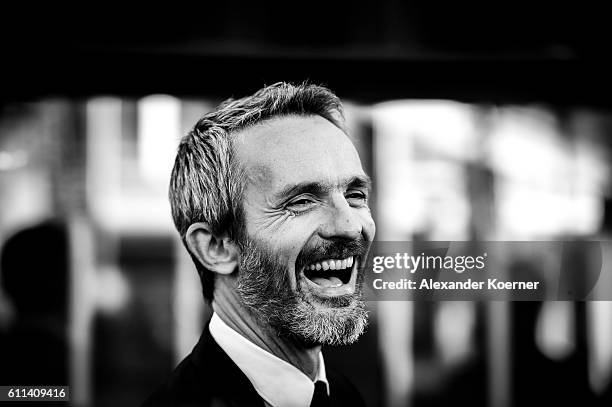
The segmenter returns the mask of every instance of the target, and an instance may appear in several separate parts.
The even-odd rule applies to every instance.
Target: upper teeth
[[[326,260],[312,264],[306,267],[307,269],[314,270],[319,270],[323,269],[324,271],[329,270],[339,270],[348,268],[352,267],[353,263],[353,256],[341,260],[329,259],[331,260]]]

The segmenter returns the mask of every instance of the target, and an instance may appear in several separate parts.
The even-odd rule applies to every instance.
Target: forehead
[[[266,184],[272,187],[283,184],[310,181],[320,181],[334,183],[350,177],[364,174],[357,151],[345,133],[323,117],[313,115],[311,116],[289,116],[272,119],[238,133],[234,139],[234,149],[239,161],[245,169],[250,180],[259,184]]]

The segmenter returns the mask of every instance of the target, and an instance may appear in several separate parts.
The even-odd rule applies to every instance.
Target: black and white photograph
[[[292,3],[234,1],[199,4],[24,4],[4,9],[0,35],[0,406],[149,407],[434,407],[611,406],[612,400],[612,61],[608,50],[612,30],[602,6],[515,2],[356,1]]]

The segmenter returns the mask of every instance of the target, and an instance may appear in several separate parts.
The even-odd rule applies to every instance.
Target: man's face
[[[321,116],[290,116],[274,119],[244,131],[236,136],[234,146],[238,160],[246,172],[247,178],[243,204],[246,235],[242,238],[238,290],[244,303],[282,334],[290,335],[304,342],[336,344],[353,342],[362,333],[366,323],[366,315],[361,296],[362,272],[366,254],[375,232],[375,226],[368,206],[369,182],[354,146],[342,131]]]

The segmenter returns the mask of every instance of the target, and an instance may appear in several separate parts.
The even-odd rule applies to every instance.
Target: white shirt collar
[[[212,337],[248,378],[260,396],[269,404],[274,407],[309,407],[314,393],[314,382],[299,369],[256,345],[228,326],[217,314],[213,313],[209,327]],[[326,384],[329,395],[329,385],[327,381],[322,353],[319,352],[319,369],[315,381],[322,381]]]

